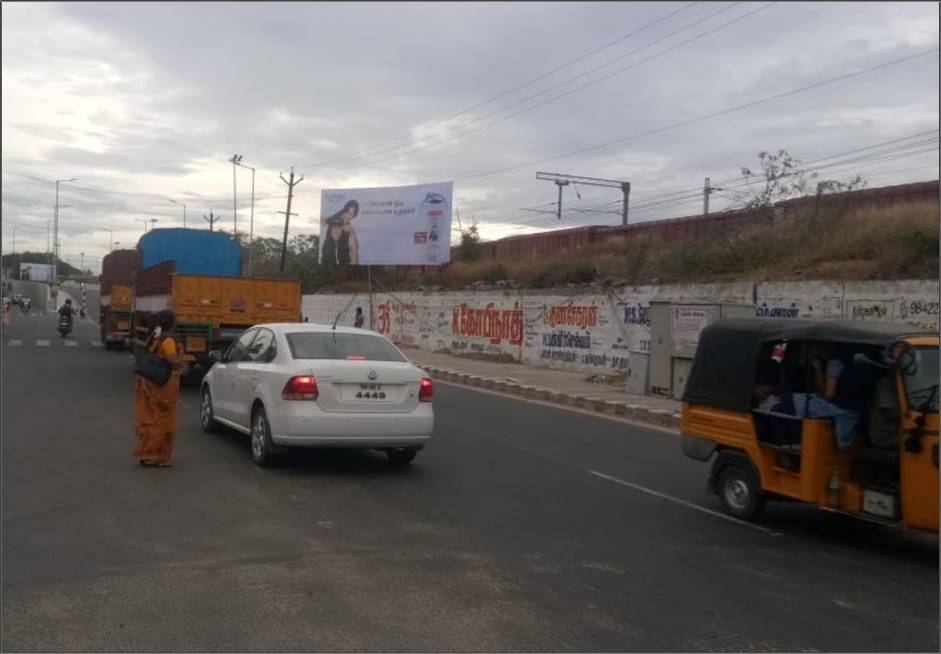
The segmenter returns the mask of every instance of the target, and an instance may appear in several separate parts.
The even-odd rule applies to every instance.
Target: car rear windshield
[[[358,334],[323,332],[309,332],[305,333],[290,333],[286,335],[293,359],[347,360],[360,360],[402,362],[407,361],[390,342],[381,337]]]

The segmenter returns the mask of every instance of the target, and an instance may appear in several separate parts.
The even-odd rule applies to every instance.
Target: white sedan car
[[[393,464],[407,465],[430,438],[433,430],[432,381],[387,338],[368,330],[303,323],[261,324],[249,329],[223,353],[213,352],[210,356],[215,362],[202,382],[200,418],[203,429],[208,432],[222,424],[250,436],[253,462],[264,467],[279,449],[292,446],[373,448],[383,450]]]

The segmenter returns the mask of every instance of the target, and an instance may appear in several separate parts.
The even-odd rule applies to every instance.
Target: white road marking
[[[64,342],[66,347],[77,347],[78,343],[77,341],[71,340],[65,340]]]
[[[593,470],[587,470],[589,474],[605,479],[612,482],[626,486],[647,494],[679,504],[687,507],[734,523],[742,526],[746,526],[769,534],[775,536],[779,536],[783,534],[752,523],[746,522],[725,514],[714,511],[642,486],[637,485],[615,477]]]
[[[7,343],[11,346],[18,346],[22,345],[23,340],[19,339],[12,339]]]
[[[37,340],[36,342],[36,346],[42,347],[46,347],[50,346],[50,341],[48,340]]]
[[[99,347],[103,345],[102,344],[100,341],[96,340],[92,340],[91,343],[91,345],[95,347]]]

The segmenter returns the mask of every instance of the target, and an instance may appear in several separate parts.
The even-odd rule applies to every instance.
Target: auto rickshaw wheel
[[[753,473],[739,464],[729,464],[722,468],[718,478],[716,487],[721,504],[726,512],[736,518],[747,521],[753,520],[760,512],[764,506],[765,498]]]

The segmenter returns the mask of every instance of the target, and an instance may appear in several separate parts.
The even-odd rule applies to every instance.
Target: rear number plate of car
[[[381,384],[371,383],[364,383],[360,384],[348,384],[344,385],[343,395],[344,399],[353,400],[383,400],[387,399],[387,393],[383,389]]]

